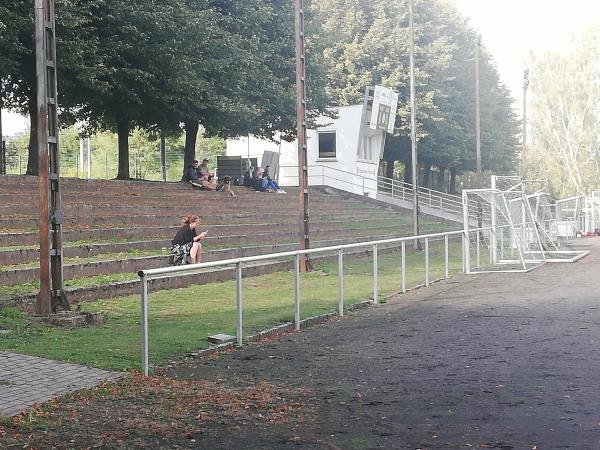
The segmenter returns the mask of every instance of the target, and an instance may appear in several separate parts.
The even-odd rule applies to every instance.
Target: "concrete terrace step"
[[[134,257],[119,259],[115,259],[64,265],[64,276],[65,280],[90,277],[107,274],[136,272],[141,270],[168,266],[170,254],[163,255]],[[272,252],[276,248],[289,247],[288,251],[296,248],[297,244],[288,242],[274,245],[266,243],[260,246],[246,247],[238,249],[211,250],[206,252],[203,261],[211,261],[235,257],[241,252],[253,251],[257,253],[247,254],[243,256],[250,256]],[[39,281],[39,268],[35,267],[25,268],[8,269],[0,272],[0,285],[11,286],[24,283],[33,283]],[[339,245],[352,242],[394,237],[401,237],[404,233],[390,233],[383,236],[379,234],[364,235],[359,237],[335,237],[328,239],[313,241],[313,247],[322,247],[332,245]]]
[[[178,227],[173,227],[168,238],[136,241],[96,243],[74,246],[65,246],[64,251],[65,258],[88,258],[102,254],[126,252],[133,250],[159,250],[170,246],[172,236]],[[296,224],[289,226],[273,227],[265,224],[259,231],[251,234],[235,234],[213,235],[208,237],[202,242],[206,245],[211,246],[217,245],[221,246],[225,245],[269,243],[277,244],[296,240],[297,235]],[[317,227],[313,228],[314,239],[348,236],[359,236],[365,233],[396,231],[410,232],[410,226],[397,224],[382,225],[377,226],[358,228],[343,228],[337,227],[321,228]],[[0,250],[0,266],[6,266],[30,263],[38,258],[39,254],[38,248],[24,248],[18,249]],[[274,231],[263,232],[270,228]]]
[[[145,240],[159,238],[172,238],[181,225],[172,225],[172,226],[112,228],[69,230],[63,231],[63,238],[67,244],[70,242],[89,241]],[[247,223],[213,224],[207,226],[211,235],[218,236],[253,233],[275,228],[279,231],[297,231],[297,222],[288,222],[286,223]],[[408,223],[396,214],[377,218],[354,219],[351,223],[345,220],[331,220],[311,221],[311,231],[322,231],[333,230],[337,228],[357,228],[390,224],[401,226]],[[0,247],[37,246],[39,238],[36,231],[16,233],[0,233]]]
[[[126,226],[136,227],[159,226],[175,226],[179,224],[181,219],[175,215],[166,217],[151,215],[134,215],[130,216],[107,216],[76,218],[64,218],[64,231],[86,228],[118,228]],[[242,212],[231,214],[220,214],[202,215],[201,220],[202,224],[207,226],[228,223],[288,223],[296,221],[297,215],[295,209],[283,212],[262,212],[258,213]],[[326,209],[322,210],[312,211],[312,218],[317,221],[321,218],[342,218],[346,220],[358,220],[373,217],[375,211],[365,210],[355,210]],[[0,229],[7,230],[31,230],[37,227],[37,218],[0,218]]]

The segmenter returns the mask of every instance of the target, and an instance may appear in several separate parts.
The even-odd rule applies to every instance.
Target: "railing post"
[[[391,182],[391,196],[393,200],[394,197],[394,179],[392,179]]]
[[[429,206],[432,207],[432,192],[430,188],[429,191]]]
[[[424,241],[425,264],[425,286],[429,286],[429,238],[425,238]]]
[[[378,248],[376,243],[373,246],[373,303],[378,305]]]
[[[440,197],[440,212],[442,215],[444,211],[443,204],[443,197]]]
[[[142,369],[144,376],[149,376],[149,356],[148,333],[148,282],[145,275],[141,277],[141,317],[142,349]]]
[[[406,293],[406,241],[402,241],[401,246],[401,289],[402,293]]]
[[[237,342],[238,346],[243,346],[243,318],[242,277],[242,263],[238,262],[236,265],[236,295],[237,317]]]
[[[445,235],[444,240],[444,250],[445,270],[445,279],[449,278],[449,239],[448,235]]]
[[[301,322],[300,313],[300,289],[301,285],[300,272],[300,256],[298,253],[295,257],[295,311],[294,318],[295,330],[298,331],[300,330],[300,320]]]
[[[342,317],[344,316],[344,278],[343,255],[343,250],[339,248],[338,253],[338,293],[339,297],[338,312],[339,316]]]

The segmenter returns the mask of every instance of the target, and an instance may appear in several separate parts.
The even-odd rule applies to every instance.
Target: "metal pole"
[[[164,182],[168,181],[167,180],[167,173],[166,150],[166,140],[164,134],[161,133],[160,138],[159,147],[160,153],[161,175],[161,180]]]
[[[463,265],[465,274],[469,274],[471,270],[470,267],[470,259],[469,236],[469,228],[468,205],[467,192],[463,190],[462,194],[464,231],[463,240]]]
[[[143,276],[141,280],[141,321],[142,343],[142,370],[145,376],[149,376],[149,353],[148,330],[148,282],[146,276]]]
[[[68,309],[69,307],[63,288],[63,268],[62,235],[63,214],[61,198],[58,139],[57,89],[54,0],[35,0],[35,25],[37,100],[37,117],[38,123],[37,136],[39,171],[38,175],[39,193],[38,225],[40,246],[40,290],[35,310],[37,314],[47,316],[58,308]]]
[[[344,317],[344,278],[343,255],[343,251],[341,248],[338,252],[338,292],[339,296],[338,313],[340,317]]]
[[[482,171],[481,152],[481,143],[480,110],[480,51],[481,39],[478,35],[476,44],[475,61],[475,93],[476,125],[476,167],[478,178],[478,186],[481,181],[480,176]]]
[[[373,246],[373,303],[378,305],[378,247],[376,243]]]
[[[237,342],[238,346],[243,346],[243,301],[242,294],[243,296],[242,287],[242,263],[238,262],[236,265],[236,295],[237,317]]]
[[[295,327],[296,331],[300,331],[300,322],[301,321],[300,314],[300,297],[301,293],[300,288],[301,290],[300,267],[300,255],[297,254],[295,257],[295,318],[294,323],[295,321]]]
[[[410,63],[410,98],[411,120],[411,144],[412,172],[413,194],[413,232],[414,236],[418,236],[419,232],[418,190],[417,150],[416,131],[416,110],[415,87],[415,66],[414,55],[415,51],[414,38],[413,2],[414,0],[408,0],[409,6],[409,23]],[[419,241],[416,238],[413,242],[414,248],[417,251],[420,247]]]
[[[478,270],[480,267],[480,232],[477,232],[476,235],[476,266]]]
[[[297,128],[298,150],[299,188],[298,190],[299,212],[299,249],[303,250],[310,248],[309,217],[309,200],[307,156],[307,143],[306,134],[307,130],[306,117],[306,67],[304,21],[304,0],[294,0],[295,20],[296,76],[297,100]],[[300,269],[304,272],[310,269],[310,263],[307,255],[302,255]]]
[[[402,293],[406,293],[407,289],[406,288],[406,242],[402,240],[401,247],[401,289]]]
[[[90,137],[87,137],[86,142],[87,140],[87,178],[90,179],[92,178],[92,156],[91,141]]]
[[[79,136],[79,155],[77,169],[77,179],[78,177],[79,179],[80,173],[83,178],[84,168],[84,140],[83,136]]]
[[[445,279],[449,278],[449,239],[447,235],[444,238],[444,251],[445,271]]]
[[[429,286],[429,280],[430,282],[429,275],[429,239],[425,237],[425,246],[424,250],[425,254],[425,286]]]
[[[3,95],[3,88],[0,82],[0,175],[6,175],[6,152],[3,135],[2,120]]]
[[[494,190],[491,205],[491,228],[490,232],[491,244],[490,261],[492,265],[495,265],[497,261],[497,214],[496,195],[495,191],[497,183],[496,175],[491,175],[491,189]]]
[[[523,131],[522,154],[522,166],[521,173],[522,177],[526,177],[527,173],[527,92],[529,84],[529,70],[525,69],[524,73],[523,96]]]

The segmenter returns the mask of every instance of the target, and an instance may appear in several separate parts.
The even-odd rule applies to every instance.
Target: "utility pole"
[[[529,84],[529,70],[525,69],[524,73],[523,96],[523,131],[522,154],[522,163],[521,174],[522,178],[525,178],[527,174],[527,92]]]
[[[295,33],[296,67],[297,109],[298,166],[299,176],[298,190],[299,212],[299,250],[310,249],[309,218],[309,192],[307,158],[307,143],[306,136],[307,132],[306,115],[306,63],[305,46],[304,23],[305,17],[304,0],[294,0],[295,16]],[[303,273],[310,269],[310,261],[306,255],[300,259],[300,269]]]
[[[61,199],[58,140],[56,56],[54,0],[35,0],[35,35],[37,90],[37,119],[38,123],[37,136],[39,167],[39,216],[38,221],[40,248],[40,289],[35,310],[36,314],[47,316],[59,309],[68,309],[69,305],[63,289],[62,227],[64,220]]]
[[[3,136],[2,119],[2,113],[3,99],[2,95],[3,93],[2,86],[0,83],[0,175],[6,175],[6,150]]]
[[[481,121],[480,110],[480,51],[481,39],[478,35],[476,44],[475,61],[475,84],[476,130],[476,160],[477,180],[478,184],[481,183],[482,162],[481,159],[481,126],[480,119]]]
[[[413,232],[414,236],[419,236],[419,215],[418,192],[418,166],[417,159],[416,116],[415,81],[415,65],[414,56],[415,52],[414,35],[413,4],[413,0],[408,0],[409,6],[409,33],[410,51],[410,99],[411,121],[411,148],[412,170],[413,196]],[[418,240],[413,240],[413,247],[416,251],[420,249],[420,244]]]

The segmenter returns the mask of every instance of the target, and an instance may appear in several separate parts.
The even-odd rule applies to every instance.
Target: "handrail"
[[[449,278],[449,237],[461,236],[462,246],[461,254],[463,271],[468,274],[469,263],[465,259],[469,254],[469,237],[471,233],[477,233],[477,252],[479,256],[479,233],[492,230],[490,228],[479,228],[471,230],[465,230],[426,234],[422,235],[378,240],[318,248],[276,253],[181,266],[144,270],[138,272],[141,284],[141,313],[142,353],[142,372],[147,376],[149,371],[148,320],[148,281],[174,276],[180,276],[196,274],[205,269],[235,266],[236,270],[236,292],[237,326],[236,339],[238,345],[243,345],[243,268],[245,263],[294,257],[295,261],[295,284],[294,325],[296,330],[300,330],[300,256],[311,254],[337,252],[338,258],[338,293],[339,297],[338,312],[339,316],[344,316],[343,265],[344,250],[366,247],[371,247],[373,252],[373,298],[372,303],[377,304],[379,299],[378,249],[380,245],[397,243],[401,245],[401,292],[406,293],[406,242],[424,240],[425,278],[424,286],[428,286],[431,282],[429,270],[429,239],[443,238],[444,244],[445,278]]]

